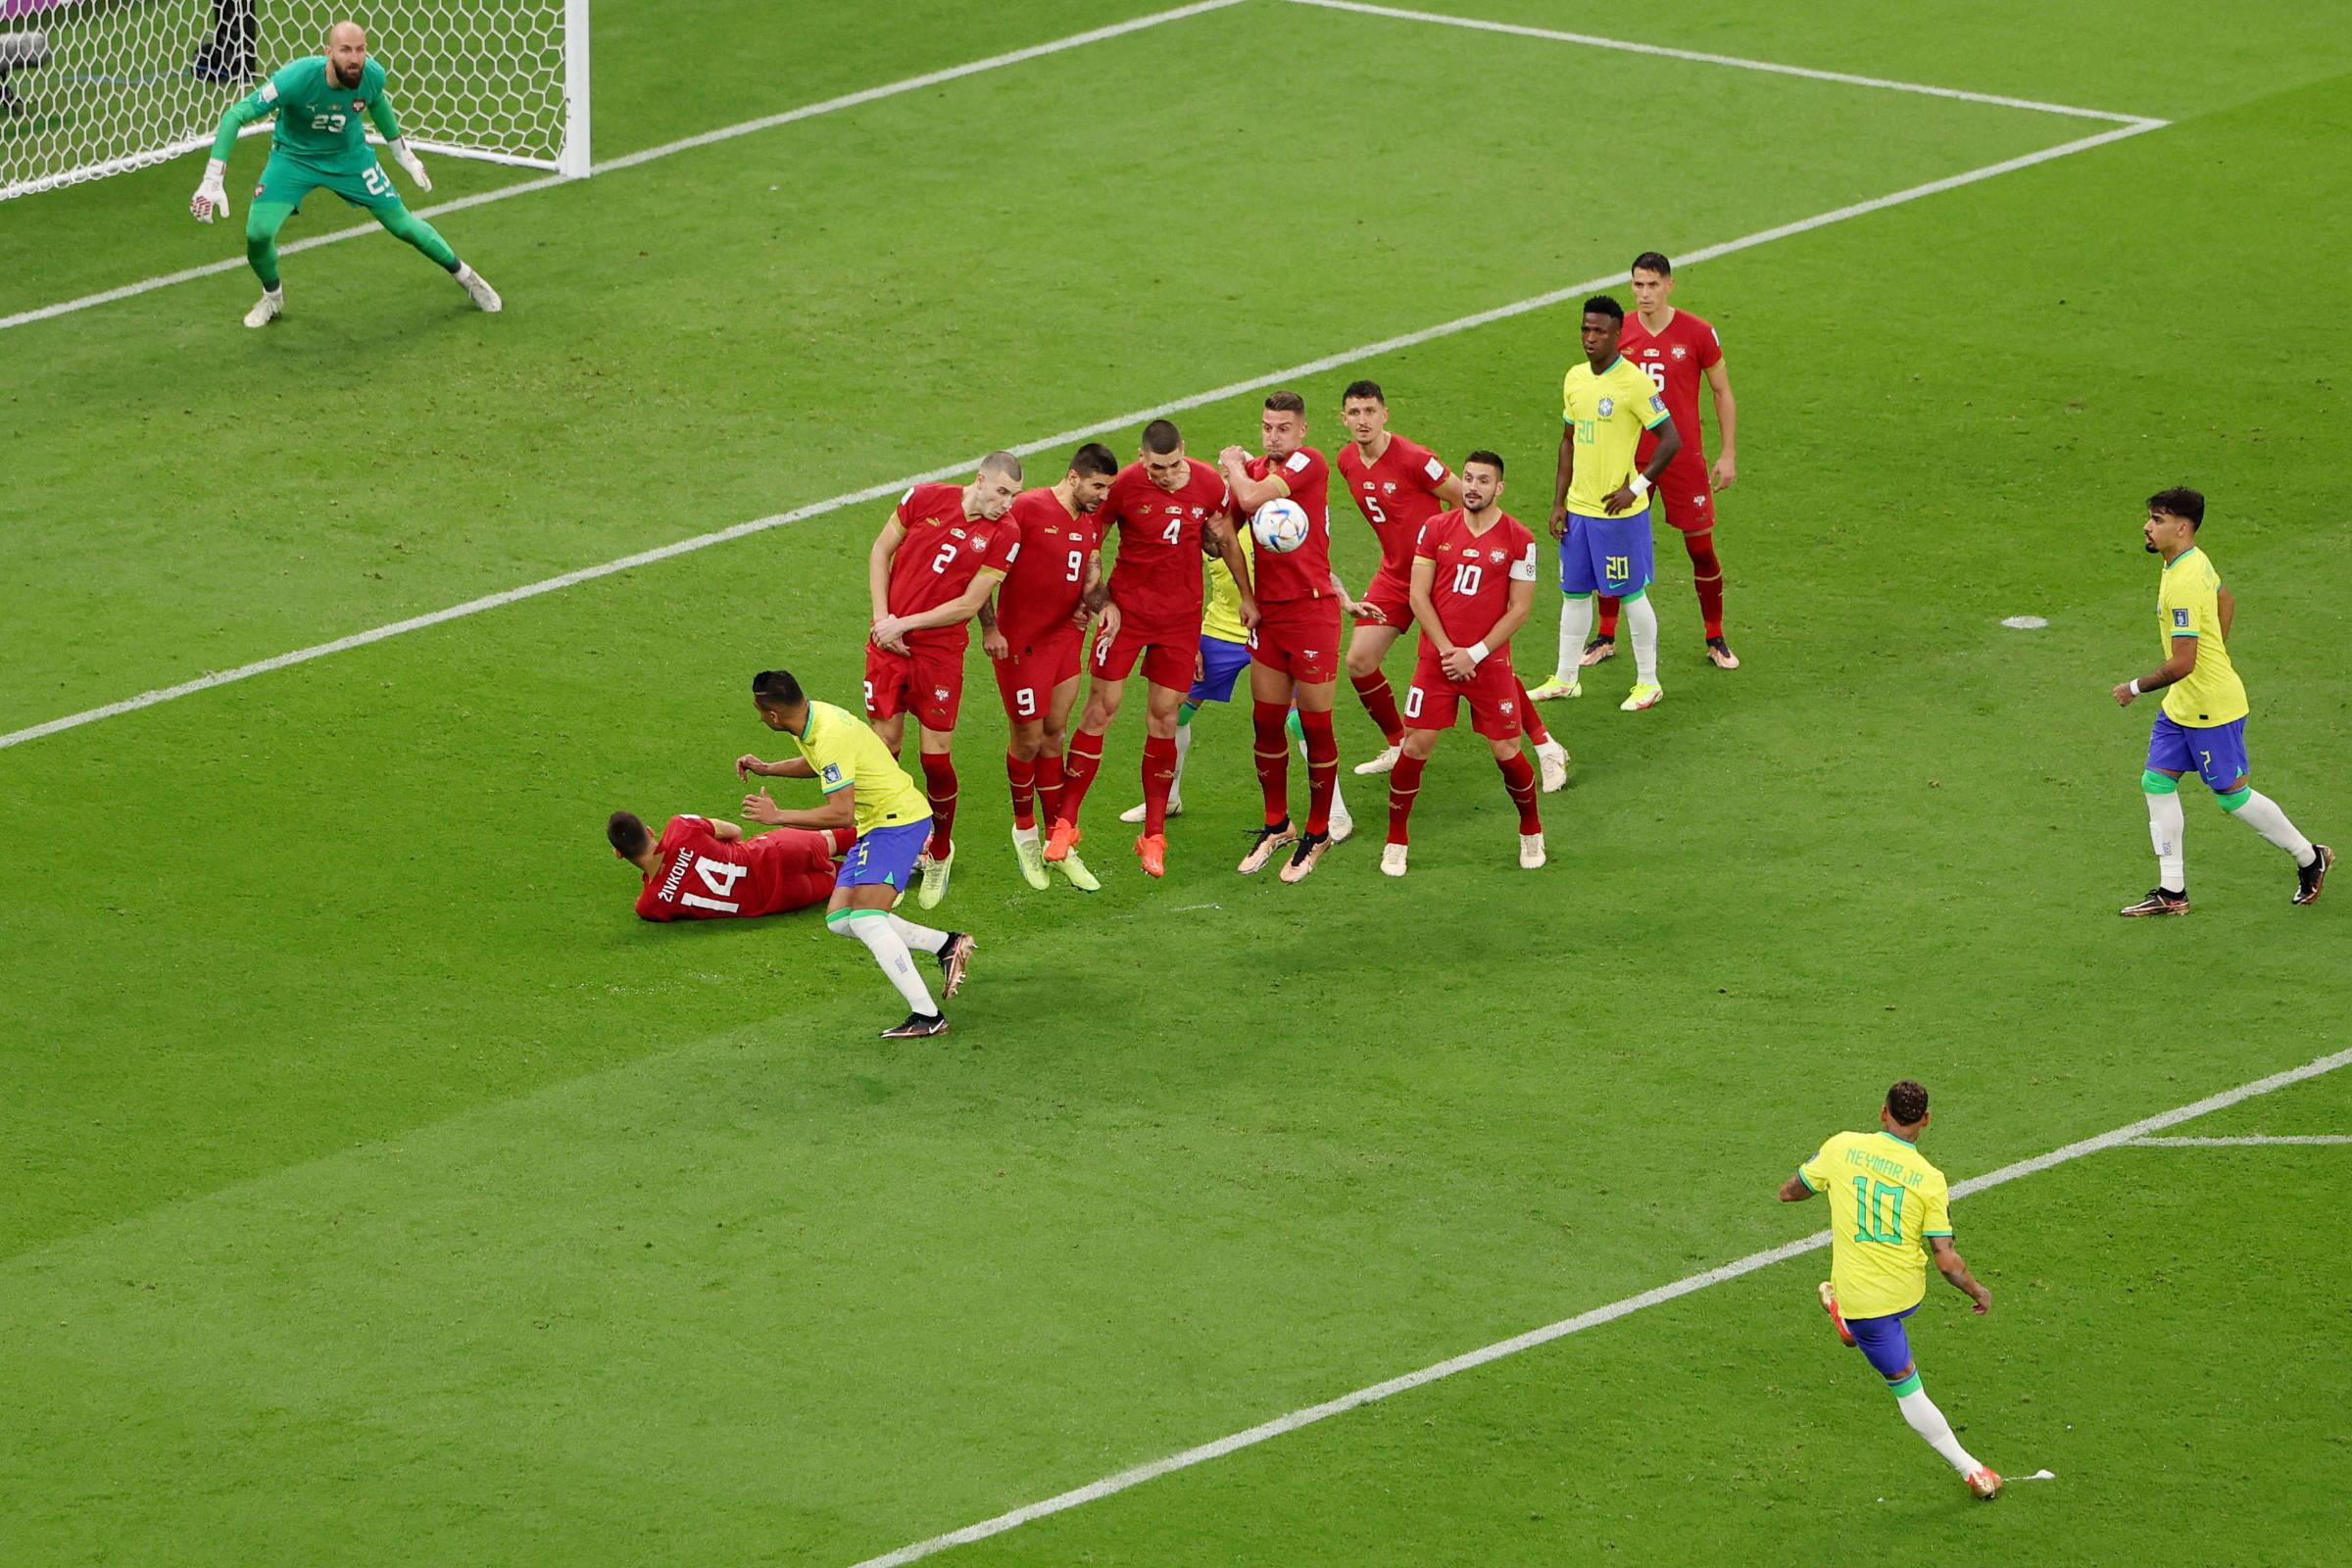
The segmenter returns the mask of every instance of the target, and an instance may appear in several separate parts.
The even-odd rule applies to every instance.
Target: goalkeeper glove
[[[229,209],[223,183],[226,166],[222,159],[208,160],[206,172],[190,204],[191,213],[199,220],[210,224],[216,217],[227,218]]]
[[[404,137],[391,139],[387,145],[397,161],[419,190],[429,192],[432,188],[432,183],[420,160],[407,145]]]

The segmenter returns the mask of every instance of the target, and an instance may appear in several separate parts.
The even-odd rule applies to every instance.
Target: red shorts
[[[1295,682],[1312,684],[1336,680],[1341,666],[1343,610],[1339,598],[1328,596],[1260,604],[1260,623],[1250,639],[1253,662],[1289,675]]]
[[[1081,671],[1084,639],[1078,627],[1065,625],[1029,645],[1029,651],[992,662],[999,690],[1007,717],[1017,724],[1049,716],[1054,691],[1064,681],[1074,679]]]
[[[1661,515],[1668,524],[1686,533],[1706,532],[1715,526],[1715,515],[1709,472],[1702,458],[1677,458],[1660,477],[1654,489]]]
[[[1381,612],[1382,619],[1378,623],[1400,633],[1410,628],[1414,620],[1409,599],[1409,579],[1394,574],[1384,563],[1365,591],[1363,598]],[[1359,625],[1372,623],[1359,621]]]
[[[1519,688],[1506,647],[1489,655],[1476,668],[1470,681],[1457,683],[1444,673],[1435,644],[1423,640],[1401,712],[1408,728],[1442,730],[1455,726],[1460,702],[1468,702],[1473,731],[1492,740],[1511,740],[1521,735],[1524,715],[1520,710]]]
[[[1188,691],[1194,680],[1199,650],[1198,622],[1183,630],[1137,624],[1123,616],[1116,637],[1096,636],[1090,668],[1094,677],[1110,681],[1125,681],[1141,660],[1145,676],[1152,685]]]
[[[943,732],[956,728],[963,683],[965,647],[907,642],[908,655],[895,654],[869,644],[866,650],[864,703],[869,719],[879,721],[911,711],[925,729]]]

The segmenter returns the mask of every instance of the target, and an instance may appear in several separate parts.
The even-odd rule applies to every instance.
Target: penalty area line
[[[710,145],[1063,52],[1166,24],[1243,4],[1247,0],[1199,0],[1192,4],[865,89],[640,150],[592,165],[591,175],[609,173]],[[201,278],[244,270],[248,264],[243,257],[235,257],[0,318],[0,331],[101,306]],[[564,175],[548,175],[414,210],[417,217],[428,219],[572,182]],[[282,257],[377,232],[379,226],[369,222],[293,241],[278,247]]]
[[[854,1568],[896,1568],[1120,1493],[1177,1471],[1197,1466],[1370,1403],[1415,1389],[1828,1247],[1832,1237],[1825,1230],[1319,1403],[952,1532],[920,1541],[856,1564]],[[2136,1142],[2152,1133],[2352,1064],[2351,1049],[2248,1083],[1953,1185],[1954,1199],[2030,1176],[2094,1152]]]
[[[1,734],[0,750],[344,652],[898,494],[915,484],[947,480],[971,472],[980,459],[971,459],[914,473],[435,611]],[[1027,457],[1471,330],[1576,300],[1625,280],[1621,270],[1570,285],[1012,446],[1009,451]],[[2123,126],[1685,253],[1677,264],[1687,268],[2008,173],[2158,128],[2161,121]]]

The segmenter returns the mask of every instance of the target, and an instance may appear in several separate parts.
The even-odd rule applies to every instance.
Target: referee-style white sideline
[[[2245,1135],[2215,1137],[2153,1137],[2131,1140],[2132,1147],[2160,1148],[2205,1148],[2278,1146],[2335,1146],[2352,1145],[2352,1135]]]
[[[1535,1348],[1828,1247],[1831,1234],[1826,1230],[1299,1410],[977,1523],[862,1561],[854,1568],[895,1568],[1116,1494],[1171,1473],[1202,1464],[1345,1412]],[[2110,1149],[2143,1141],[2147,1135],[2352,1064],[2349,1049],[1961,1182],[1949,1188],[1955,1200]]]

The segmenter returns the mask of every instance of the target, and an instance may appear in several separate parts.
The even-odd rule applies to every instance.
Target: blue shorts
[[[1898,1313],[1869,1318],[1846,1318],[1844,1323],[1873,1368],[1890,1384],[1898,1383],[1913,1371],[1913,1359],[1903,1320],[1918,1309],[1914,1306]]]
[[[914,867],[925,849],[932,830],[932,819],[927,815],[921,819],[878,827],[857,837],[836,876],[836,887],[887,885],[905,893]]]
[[[2244,718],[2210,727],[2181,725],[2161,712],[2153,724],[2145,765],[2146,769],[2176,773],[2196,772],[2210,789],[2219,794],[2230,790],[2250,771],[2244,738]]]
[[[1570,513],[1567,532],[1560,545],[1560,581],[1563,594],[1578,595],[1597,592],[1614,598],[1643,592],[1652,580],[1654,566],[1649,510],[1615,517],[1595,517]]]
[[[1252,662],[1248,643],[1228,641],[1203,634],[1199,641],[1201,673],[1189,690],[1186,701],[1195,705],[1210,702],[1229,702],[1238,674]]]

